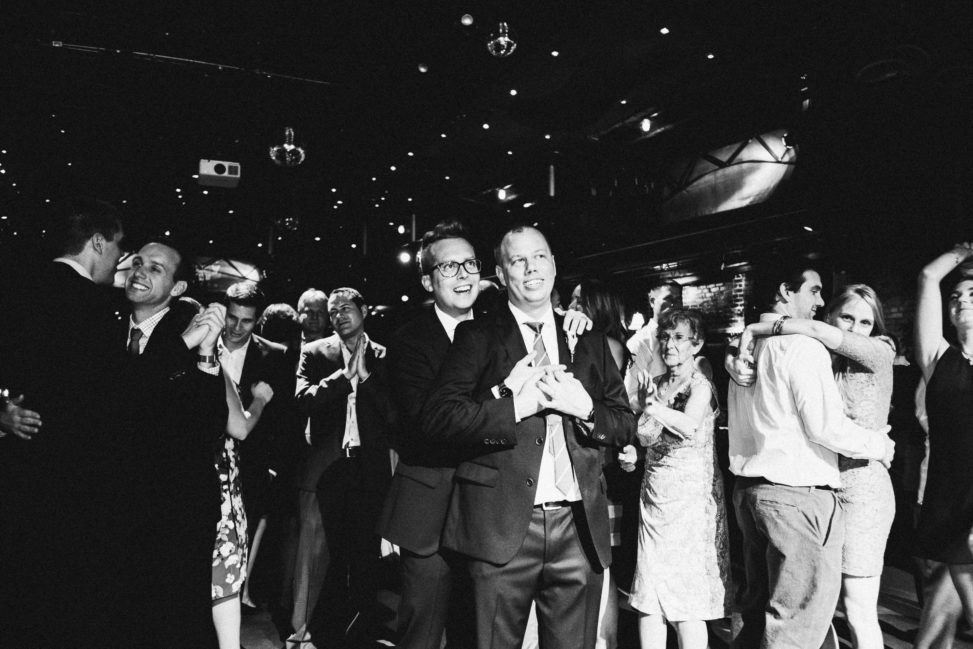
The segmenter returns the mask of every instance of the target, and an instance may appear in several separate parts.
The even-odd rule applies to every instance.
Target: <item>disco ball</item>
[[[504,58],[513,54],[517,47],[517,43],[506,22],[499,22],[495,32],[491,33],[487,42],[487,48],[491,55],[497,58]]]
[[[285,139],[284,143],[269,147],[269,155],[272,161],[279,166],[288,167],[296,167],[305,161],[305,153],[304,148],[294,145],[294,130],[290,127],[285,127]]]

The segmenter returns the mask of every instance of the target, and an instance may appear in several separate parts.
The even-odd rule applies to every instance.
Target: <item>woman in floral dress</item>
[[[237,388],[224,373],[229,413],[226,432],[217,451],[216,466],[219,476],[221,492],[221,518],[218,524],[213,556],[211,593],[213,618],[220,649],[239,649],[241,618],[240,592],[246,578],[247,552],[248,543],[246,514],[243,505],[238,467],[240,454],[235,440],[244,440],[256,424],[265,406],[273,398],[273,389],[263,381],[252,385],[253,400],[248,411],[244,409]]]
[[[715,390],[705,375],[696,368],[695,358],[704,344],[702,316],[695,310],[672,309],[660,317],[658,335],[667,372],[645,386],[649,392],[638,426],[638,441],[647,448],[641,495],[641,514],[637,561],[630,602],[639,615],[639,632],[642,649],[665,648],[667,634],[666,621],[675,627],[681,649],[702,649],[708,645],[706,621],[728,616],[731,597],[727,527],[722,475],[718,467],[714,444],[715,419],[718,413]]]

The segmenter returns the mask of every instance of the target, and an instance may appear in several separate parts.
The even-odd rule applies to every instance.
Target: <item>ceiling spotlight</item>
[[[622,99],[620,102],[621,105],[626,105],[627,103],[627,99]]]
[[[526,202],[523,205],[523,209],[524,207],[526,209],[531,207],[536,203],[532,202]]]
[[[551,56],[553,57],[557,57],[559,56],[559,52],[558,50],[555,50],[551,51]]]
[[[507,199],[507,192],[505,188],[501,188],[497,190],[497,199],[503,201]]]
[[[545,134],[544,137],[545,140],[549,140],[551,139],[551,135],[549,134]]]
[[[409,300],[409,299],[408,295],[402,295],[401,297],[401,301],[404,302],[408,302]]]
[[[512,96],[516,96],[518,93],[519,92],[515,89],[510,89],[509,94]]]
[[[670,32],[669,28],[665,27],[663,27],[659,29],[660,34],[665,35],[669,34]]]
[[[414,157],[414,153],[412,151],[408,151],[410,152],[407,152],[407,156],[410,157]]]
[[[423,63],[419,63],[417,67],[419,72],[422,73],[427,73],[429,69],[427,65]]]
[[[513,151],[512,150],[508,150],[507,153],[508,156],[512,156],[513,155]]]
[[[813,232],[813,228],[810,226],[805,226],[807,225],[803,226],[803,229],[809,232]]]
[[[709,60],[713,60],[715,57],[715,55],[711,53],[707,53],[706,58]]]
[[[395,172],[397,169],[398,168],[394,165],[390,165],[389,169],[391,170],[389,171]]]
[[[450,180],[450,177],[450,176],[448,175],[444,176],[444,178],[447,182],[448,181]]]
[[[482,127],[484,130],[488,130],[490,128],[490,124],[488,123],[484,123],[483,122]]]
[[[499,22],[495,31],[491,33],[486,44],[487,48],[491,55],[497,58],[504,58],[513,54],[517,47],[517,43],[512,34],[507,22]]]
[[[648,118],[643,118],[639,123],[639,128],[643,133],[647,133],[651,130],[652,126],[651,120]]]
[[[399,225],[397,228],[398,235],[399,234],[405,234],[406,229],[404,225]]]
[[[332,189],[331,187],[331,192],[334,193],[338,192],[337,191],[337,189],[333,187]]]
[[[398,259],[400,263],[405,264],[409,264],[411,260],[411,256],[410,252],[403,250],[398,255]]]
[[[442,133],[440,134],[441,138],[445,139],[447,136],[447,134],[446,133]]]
[[[466,13],[468,14],[463,14],[460,20],[461,24],[465,26],[471,26],[474,21],[473,15]]]

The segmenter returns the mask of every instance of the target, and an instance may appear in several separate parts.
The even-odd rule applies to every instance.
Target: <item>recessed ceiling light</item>
[[[513,89],[510,89],[509,93],[511,96],[515,96],[519,93],[518,92],[517,90],[512,88]]]
[[[321,237],[319,236],[314,237],[314,239],[316,242],[320,242],[321,241]]]
[[[337,189],[335,188],[331,188],[331,192],[334,193],[338,192],[337,191]]]
[[[627,103],[627,99],[622,99],[620,102],[621,105],[626,105]]]
[[[441,138],[444,138],[444,140],[447,136],[447,134],[445,133],[441,133]]]
[[[715,58],[715,55],[711,53],[708,53],[706,56],[707,59],[711,60]]]
[[[397,169],[395,165],[390,165],[389,170],[395,172]]]
[[[401,301],[403,302],[407,302],[409,299],[408,295],[402,295],[401,297]]]
[[[662,35],[666,35],[670,33],[670,32],[669,28],[665,27],[661,27],[659,31]]]
[[[350,244],[350,246],[352,249],[356,249],[357,248],[357,244],[355,243]]]
[[[463,14],[460,20],[461,24],[465,26],[471,26],[474,21],[473,15],[466,13],[468,14]]]
[[[399,225],[397,229],[397,232],[400,234],[404,234],[406,230],[405,226],[403,225]]]
[[[422,73],[427,73],[429,69],[427,65],[422,63],[419,63],[417,67],[419,72]]]
[[[512,150],[508,150],[507,153],[508,156],[512,156],[513,155],[513,151]]]
[[[544,139],[549,140],[551,139],[551,135],[549,134],[545,134],[544,137]]]
[[[484,130],[488,130],[490,128],[490,124],[488,123],[484,123],[483,122],[482,127]]]
[[[559,56],[559,52],[558,50],[555,50],[551,51],[551,56],[553,57],[557,57]]]

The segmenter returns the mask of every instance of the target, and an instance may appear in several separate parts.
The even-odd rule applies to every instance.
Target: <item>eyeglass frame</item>
[[[474,257],[465,260],[461,262],[451,261],[442,262],[433,266],[430,271],[440,270],[439,271],[443,278],[451,278],[459,275],[459,268],[462,266],[468,274],[479,274],[482,269],[482,262],[478,259]],[[450,266],[455,266],[455,271],[448,275],[444,269]],[[474,269],[469,268],[469,264],[473,264]]]

